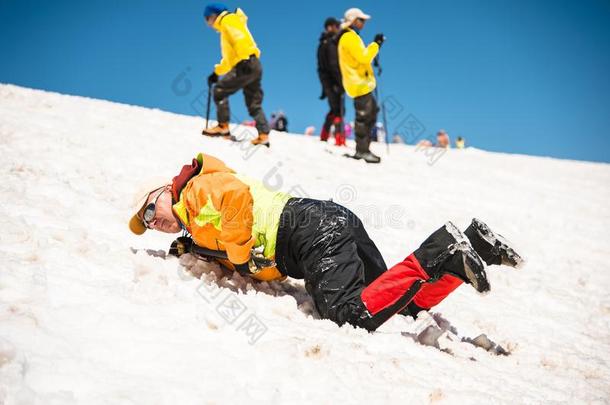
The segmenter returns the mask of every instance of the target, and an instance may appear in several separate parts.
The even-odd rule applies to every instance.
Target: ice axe
[[[205,127],[206,131],[208,129],[208,125],[210,113],[211,96],[212,92],[213,84],[208,82],[207,106],[206,104],[206,120]]]
[[[209,261],[218,259],[223,260],[229,260],[226,252],[206,248],[196,245],[191,238],[187,236],[181,236],[174,241],[171,245],[168,254],[179,257],[187,253],[191,253],[200,260]],[[259,270],[268,267],[275,267],[276,265],[275,261],[265,257],[254,249],[251,252],[251,259]]]

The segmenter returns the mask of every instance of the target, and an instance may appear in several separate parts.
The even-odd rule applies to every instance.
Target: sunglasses
[[[153,201],[146,206],[143,212],[142,219],[143,224],[147,229],[151,229],[150,224],[154,219],[156,214],[156,204],[158,199],[162,195],[166,188],[165,186],[160,189],[160,192],[156,196]]]

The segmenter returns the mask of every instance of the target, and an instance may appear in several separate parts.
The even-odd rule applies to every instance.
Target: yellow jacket
[[[361,96],[372,92],[376,86],[376,81],[371,64],[379,50],[379,46],[375,41],[365,47],[361,38],[352,28],[347,28],[347,30],[340,38],[338,45],[338,53],[343,85],[348,95],[353,98]]]
[[[199,154],[196,158],[201,168],[198,174],[193,177],[178,191],[179,199],[173,206],[173,210],[198,246],[226,252],[229,260],[220,262],[233,269],[233,263],[239,264],[249,261],[252,247],[263,249],[263,254],[266,258],[274,259],[280,216],[284,207],[291,195],[267,189],[261,182],[236,173],[220,160],[205,154]],[[253,277],[265,281],[283,279],[282,274],[274,267],[267,267]],[[173,187],[178,187],[175,179]]]
[[[260,56],[260,52],[247,26],[247,15],[239,8],[234,12],[223,11],[216,19],[212,27],[220,33],[221,50],[222,58],[219,64],[216,64],[214,70],[217,75],[223,75],[229,72],[240,61],[248,59],[251,55],[255,55],[258,59]]]

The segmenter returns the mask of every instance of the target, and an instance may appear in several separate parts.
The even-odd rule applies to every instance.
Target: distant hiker
[[[271,115],[272,119],[271,120],[271,129],[281,132],[286,132],[288,131],[287,124],[288,126],[288,121],[286,116],[284,112],[280,111]]]
[[[206,24],[220,33],[222,59],[219,64],[216,64],[213,72],[208,78],[208,85],[214,85],[213,96],[216,105],[218,125],[212,128],[203,130],[203,135],[230,137],[229,127],[230,113],[228,97],[242,88],[249,114],[256,122],[258,136],[251,144],[270,146],[268,136],[270,129],[265,115],[262,108],[263,92],[261,88],[262,66],[259,59],[260,52],[247,26],[247,16],[240,8],[231,13],[224,4],[213,3],[206,6],[204,13]]]
[[[319,39],[319,43],[317,53],[317,58],[318,66],[317,70],[322,87],[322,94],[319,99],[326,98],[330,109],[326,116],[321,130],[320,137],[321,141],[327,141],[331,132],[331,125],[334,129],[335,145],[340,146],[345,145],[345,138],[343,130],[344,100],[344,93],[338,59],[337,42],[337,35],[340,29],[340,22],[333,17],[330,17],[325,20],[324,29]]]
[[[193,239],[183,236],[172,245],[176,254],[202,251],[225,266],[245,276],[260,280],[281,280],[287,277],[303,280],[320,316],[341,325],[346,323],[372,331],[398,312],[415,317],[419,311],[432,308],[465,281],[481,293],[490,289],[483,263],[518,267],[523,261],[505,239],[491,231],[484,223],[475,218],[463,234],[450,222],[439,228],[405,259],[388,270],[379,251],[368,235],[360,219],[348,209],[331,201],[292,197],[285,193],[268,189],[259,181],[234,172],[221,161],[209,155],[199,154],[190,165],[185,165],[173,180],[146,187],[137,197],[135,212],[129,223],[130,230],[139,236],[149,229],[170,233],[186,232]]]
[[[450,143],[450,139],[448,134],[444,129],[440,129],[437,133],[437,141],[435,145],[436,147],[445,148],[449,148],[451,147]]]
[[[344,126],[344,134],[346,139],[351,139],[352,135],[352,133],[353,123],[347,122],[346,122]]]
[[[377,142],[378,140],[377,133],[379,128],[378,125],[374,125],[371,131],[370,137],[370,141],[373,142]]]
[[[387,137],[386,130],[383,124],[381,123],[377,123],[376,128],[377,126],[377,142],[387,142]]]
[[[448,149],[450,148],[450,139],[448,133],[444,129],[440,129],[437,133],[436,138],[436,142],[434,143],[427,139],[420,140],[417,144],[417,146],[422,148],[429,147],[434,147]]]
[[[315,126],[309,126],[305,128],[304,135],[309,136],[315,135],[314,134],[315,130]]]
[[[371,65],[385,39],[384,34],[377,34],[373,42],[366,47],[359,35],[360,30],[364,27],[365,22],[372,17],[364,13],[359,8],[351,8],[345,12],[342,30],[339,34],[338,49],[339,63],[343,86],[348,95],[354,99],[355,115],[356,152],[353,158],[363,159],[368,163],[379,163],[381,159],[370,151],[371,132],[377,120],[378,107],[373,94],[376,84],[374,73]]]
[[[377,122],[373,127],[373,128],[371,132],[371,142],[378,142],[381,140],[385,141],[386,138],[385,131],[383,124],[379,122]]]
[[[457,149],[464,149],[465,147],[465,139],[460,136],[458,136],[455,142],[455,145]]]

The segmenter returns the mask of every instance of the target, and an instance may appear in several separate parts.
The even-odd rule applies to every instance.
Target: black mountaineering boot
[[[434,282],[445,274],[449,274],[458,278],[471,285],[479,292],[487,292],[490,288],[481,258],[462,234],[450,221],[427,238],[414,253],[415,256],[422,267],[430,277],[429,282]]]
[[[495,264],[498,265],[504,265],[516,268],[520,268],[524,265],[525,261],[515,250],[513,245],[502,236],[493,232],[487,225],[474,217],[471,224],[464,232],[471,244],[482,259],[489,265]]]
[[[366,161],[364,162],[371,163],[380,163],[381,159],[380,157],[376,155],[369,151],[365,152],[357,152],[353,155],[352,156],[348,155],[345,155],[351,157],[354,159],[358,160],[362,159]]]
[[[380,163],[381,159],[380,157],[376,155],[369,151],[361,154],[356,153],[355,157],[356,156],[360,156],[356,159],[363,159],[365,162],[370,163],[377,164],[375,163]]]

